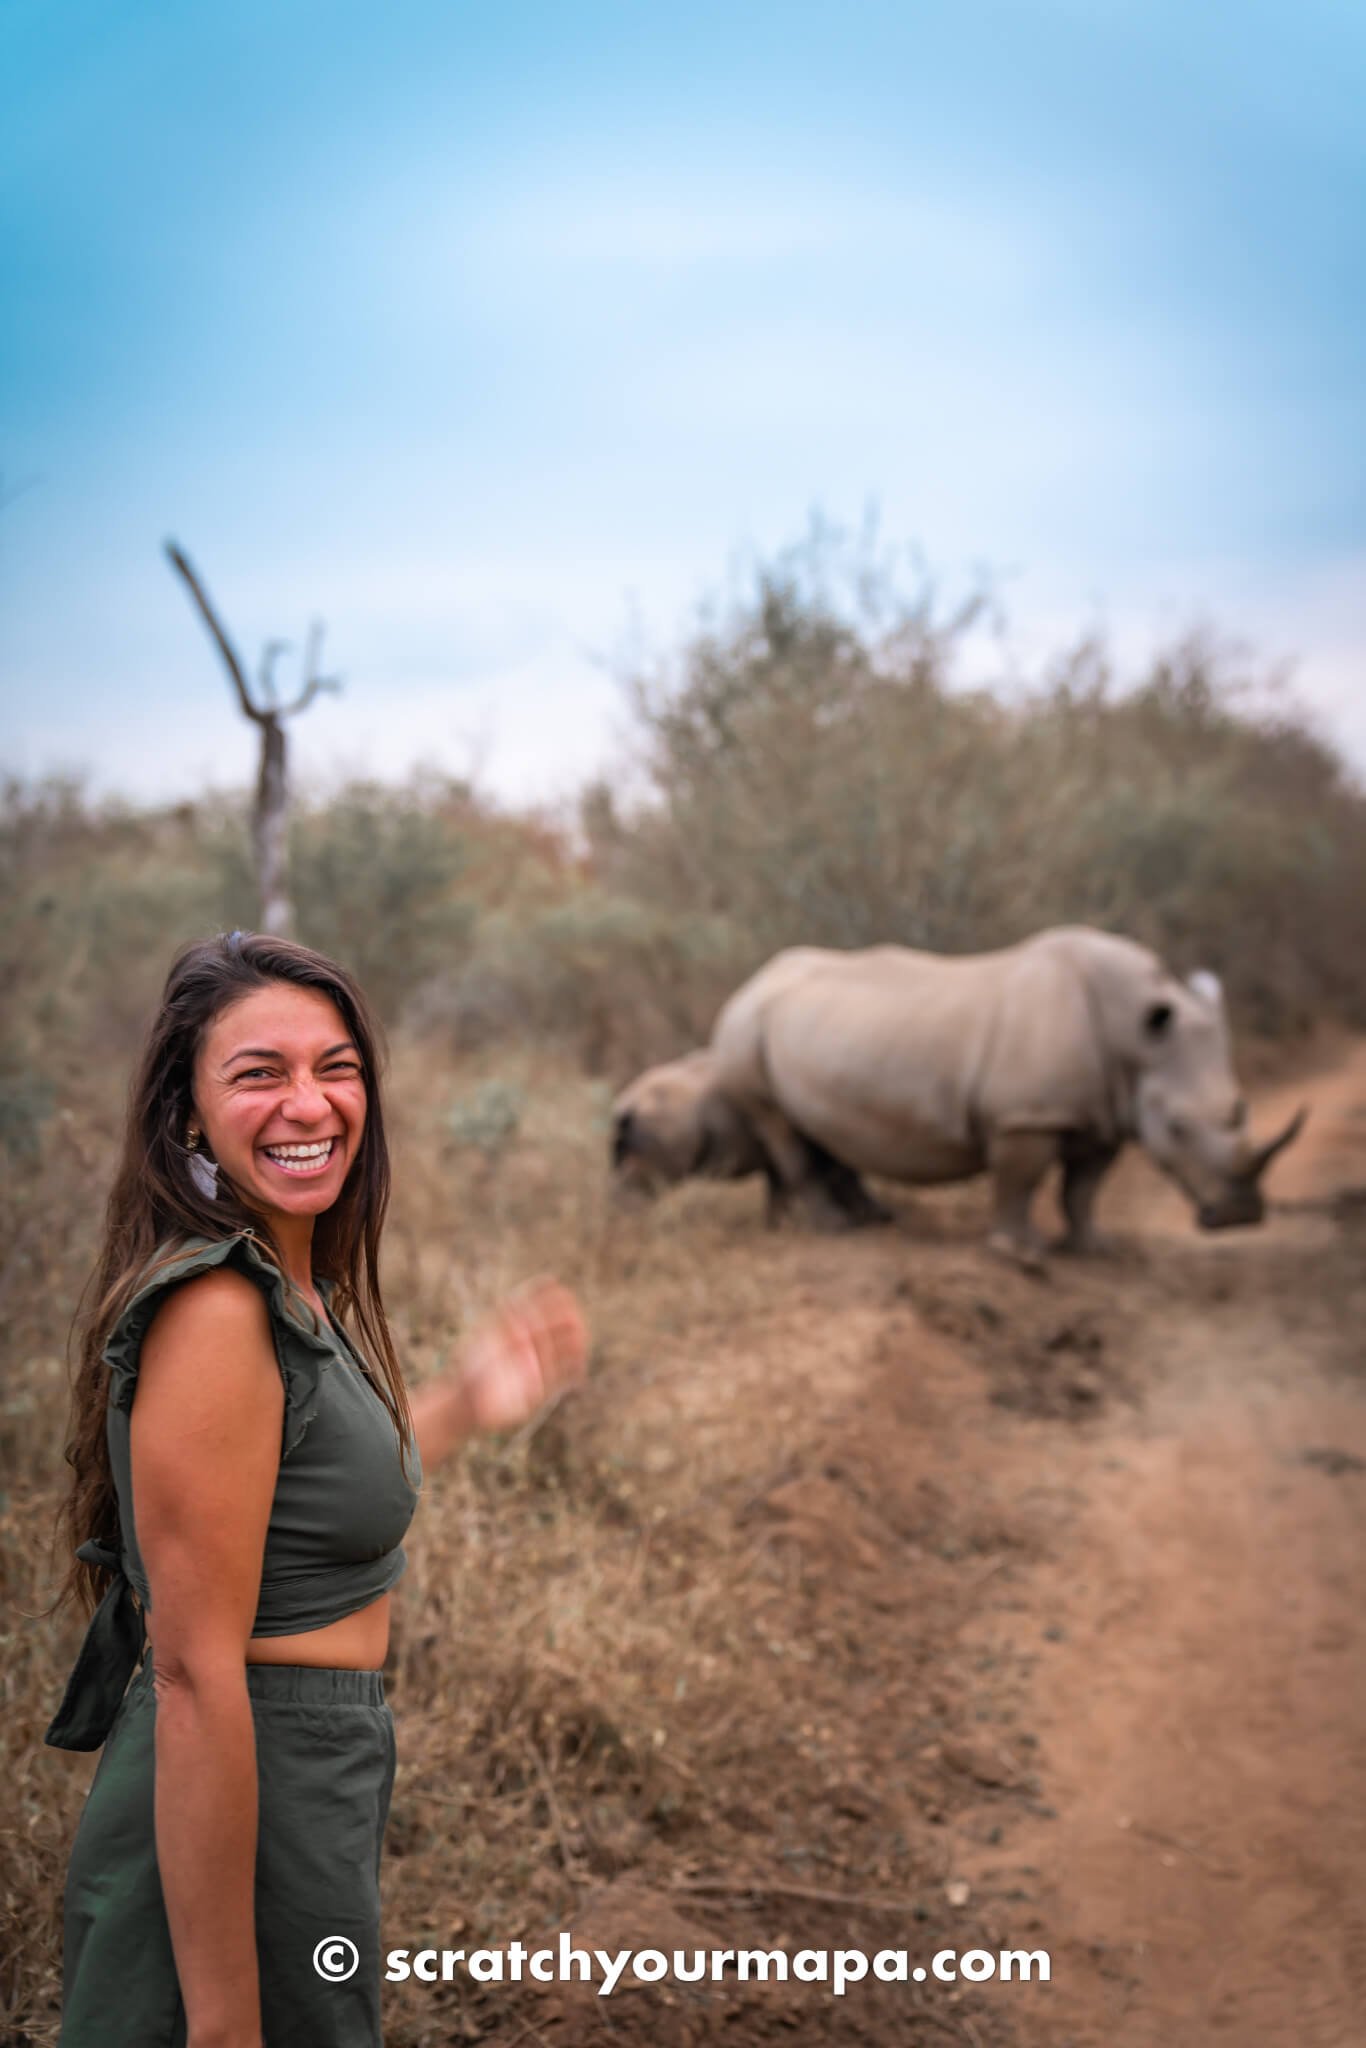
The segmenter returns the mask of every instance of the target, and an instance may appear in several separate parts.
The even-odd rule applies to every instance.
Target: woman
[[[74,1844],[65,1897],[63,2048],[370,2048],[379,2041],[379,1851],[394,1774],[392,1719],[382,1693],[392,1587],[405,1565],[401,1544],[422,1481],[474,1432],[510,1428],[583,1373],[587,1334],[572,1296],[544,1281],[508,1301],[451,1369],[407,1395],[378,1289],[378,1250],[389,1190],[376,1026],[354,981],[329,959],[285,940],[237,932],[186,947],[175,961],[134,1082],[76,1381],[66,1529],[78,1553],[64,1592],[103,1596],[47,1740],[59,1747],[104,1749]]]

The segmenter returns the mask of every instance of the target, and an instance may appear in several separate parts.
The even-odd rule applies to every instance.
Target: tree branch
[[[291,716],[305,708],[320,691],[340,691],[342,684],[340,677],[324,677],[318,674],[318,665],[325,629],[322,621],[314,621],[310,626],[303,667],[304,688],[294,702],[282,708],[279,715],[283,717]]]
[[[243,714],[258,724],[266,723],[266,715],[252,703],[240,662],[190,564],[176,543],[167,541],[165,550],[170,563],[187,585],[193,600],[218,648],[235,686]]]
[[[258,671],[258,690],[263,707],[274,710],[278,709],[278,695],[274,680],[274,666],[280,654],[288,649],[291,644],[280,639],[266,642],[263,648]]]
[[[342,687],[342,679],[338,677],[314,677],[307,685],[295,701],[281,708],[278,715],[283,718],[293,715],[307,706],[320,691],[339,692]]]

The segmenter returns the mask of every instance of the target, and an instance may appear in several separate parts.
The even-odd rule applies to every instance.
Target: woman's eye
[[[363,1070],[357,1062],[335,1062],[328,1065],[323,1071],[330,1076],[354,1075],[360,1077]],[[270,1079],[274,1077],[274,1070],[263,1067],[240,1071],[234,1078],[238,1082],[262,1078]]]

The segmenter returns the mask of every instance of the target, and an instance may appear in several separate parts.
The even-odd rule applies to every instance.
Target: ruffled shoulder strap
[[[157,1248],[130,1300],[114,1324],[101,1356],[110,1369],[109,1405],[130,1412],[135,1393],[142,1343],[149,1325],[170,1290],[193,1276],[228,1264],[252,1280],[266,1294],[275,1346],[286,1394],[281,1457],[287,1457],[296,1448],[316,1410],[321,1364],[335,1355],[333,1344],[304,1300],[248,1227],[222,1238],[197,1237],[178,1240]]]

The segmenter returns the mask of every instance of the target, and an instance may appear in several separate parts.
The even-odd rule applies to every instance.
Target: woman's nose
[[[282,1112],[297,1121],[309,1123],[321,1120],[330,1111],[327,1096],[313,1076],[307,1075],[294,1078],[281,1105]]]

